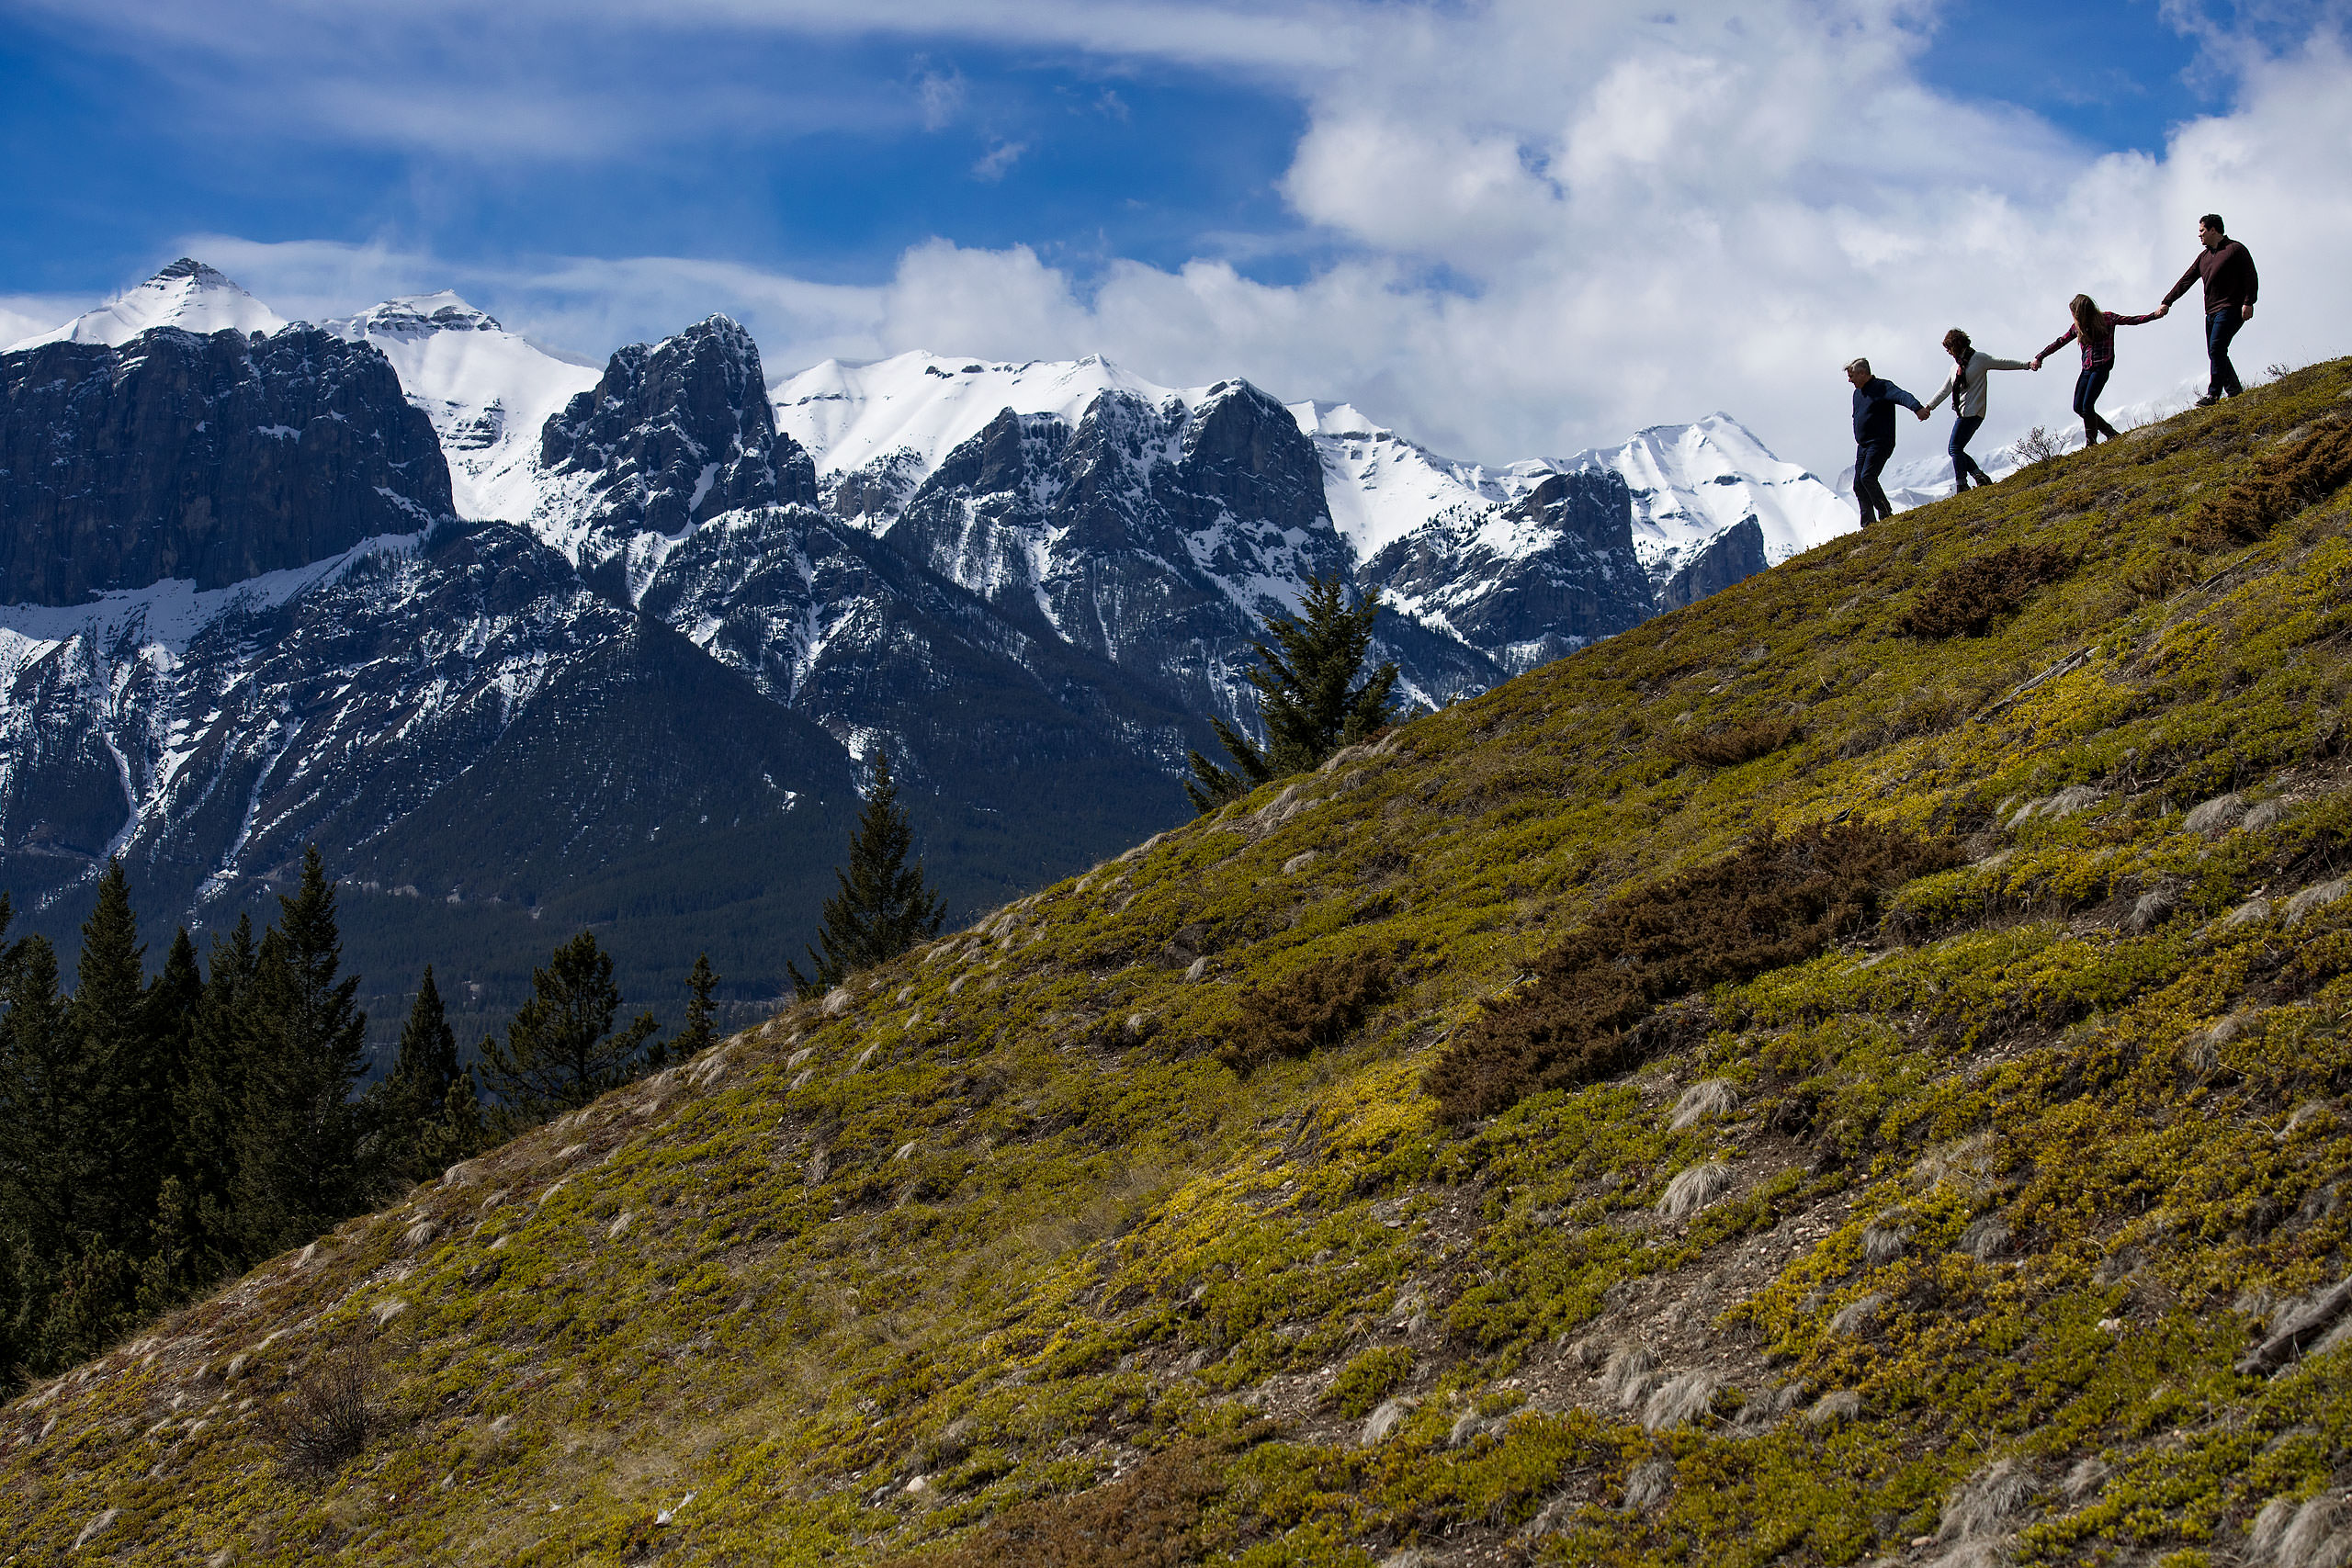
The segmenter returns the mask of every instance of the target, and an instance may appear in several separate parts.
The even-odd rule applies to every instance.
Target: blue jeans
[[[1967,445],[1984,423],[1984,416],[1967,416],[1955,419],[1947,450],[1954,467],[1956,492],[1966,490],[1972,476],[1979,485],[1990,485],[1993,481],[1966,451]]]
[[[2111,376],[2112,362],[2105,365],[2085,367],[2079,376],[2074,394],[2073,412],[2087,423],[2097,418],[2096,403]]]
[[[2244,389],[2228,355],[2229,346],[2244,322],[2240,310],[2234,306],[2211,313],[2206,319],[2206,333],[2211,377],[2208,396],[2237,395]]]

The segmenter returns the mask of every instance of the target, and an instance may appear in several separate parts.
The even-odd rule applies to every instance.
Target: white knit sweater
[[[1933,411],[1948,398],[1953,398],[1957,417],[1984,417],[1987,407],[1986,386],[1989,371],[2028,369],[2028,362],[1994,357],[1981,350],[1973,350],[1965,367],[1957,367],[1942,387],[1924,405],[1925,410]]]

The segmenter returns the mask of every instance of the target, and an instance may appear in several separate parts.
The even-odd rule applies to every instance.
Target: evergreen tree
[[[148,987],[144,1001],[146,1031],[172,1104],[184,1094],[192,1063],[191,1055],[196,1021],[204,995],[204,978],[192,941],[184,926],[178,929],[161,972]]]
[[[236,1226],[248,1258],[261,1258],[325,1228],[356,1208],[362,1195],[361,1119],[350,1094],[364,1066],[365,1014],[355,1006],[357,977],[338,977],[340,949],[334,893],[315,844],[307,851],[298,894],[280,897],[281,919],[264,937],[244,1012],[245,1084],[236,1134]]]
[[[425,968],[401,1037],[394,1069],[390,1079],[418,1110],[420,1115],[435,1115],[459,1075],[458,1049],[430,964]]]
[[[511,1020],[505,1041],[485,1038],[480,1055],[484,1082],[500,1102],[503,1119],[512,1125],[526,1125],[578,1106],[659,1065],[665,1055],[658,1043],[649,1043],[659,1027],[650,1011],[616,1032],[613,1024],[623,999],[614,981],[612,958],[600,950],[592,931],[584,931],[556,949],[548,966],[533,970],[533,994]]]
[[[1188,757],[1193,777],[1185,783],[1186,794],[1198,813],[1206,814],[1275,778],[1313,769],[1340,749],[1358,743],[1389,723],[1396,668],[1385,660],[1359,682],[1380,604],[1377,593],[1363,596],[1350,608],[1340,576],[1308,578],[1300,618],[1277,612],[1261,617],[1272,640],[1251,643],[1260,662],[1247,676],[1257,691],[1269,743],[1262,750],[1221,718],[1211,718],[1212,728],[1237,765],[1227,770],[1194,750]]]
[[[187,1071],[175,1103],[174,1179],[186,1212],[187,1241],[195,1255],[190,1266],[205,1278],[225,1271],[243,1258],[233,1216],[237,1181],[237,1145],[246,1091],[247,1005],[260,964],[250,915],[243,914],[226,939],[215,933],[209,953],[205,983],[191,1021]]]
[[[458,1050],[432,969],[427,964],[403,1028],[393,1071],[368,1092],[367,1109],[384,1176],[394,1181],[421,1180],[469,1156],[478,1145],[480,1124],[479,1099],[470,1071],[460,1067]]]
[[[692,1057],[716,1043],[718,1036],[715,1023],[714,991],[719,978],[712,970],[706,953],[700,953],[687,981],[689,1001],[682,1031],[671,1044],[671,1055],[679,1060]]]
[[[0,1025],[0,1230],[42,1257],[55,1258],[77,1234],[88,1232],[104,1146],[92,1147],[97,1129],[88,1062],[69,1020],[70,1003],[60,988],[56,953],[47,939],[37,934],[13,945],[6,952]]]
[[[144,958],[120,862],[112,860],[99,881],[97,901],[85,924],[75,987],[67,1007],[66,1025],[82,1057],[79,1091],[88,1098],[86,1136],[96,1141],[87,1151],[100,1170],[85,1213],[93,1232],[115,1246],[134,1245],[144,1238],[170,1145],[170,1093],[163,1048],[152,1033]]]
[[[814,974],[806,976],[788,960],[787,971],[800,998],[811,998],[839,984],[847,975],[888,961],[939,930],[944,915],[944,903],[926,884],[922,860],[907,864],[914,836],[907,814],[899,807],[887,755],[876,753],[875,783],[851,845],[848,867],[835,871],[839,892],[824,903],[818,947],[808,948]]]
[[[113,1145],[102,1113],[112,1087],[74,1021],[73,1001],[61,993],[55,952],[45,939],[35,935],[7,952],[0,1022],[0,1377],[21,1368],[44,1374],[85,1359],[129,1326],[135,1308],[136,1277],[127,1255],[104,1232],[117,1219],[119,1196],[106,1160]]]

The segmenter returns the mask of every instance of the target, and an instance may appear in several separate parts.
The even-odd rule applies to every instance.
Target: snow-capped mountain
[[[460,929],[476,952],[543,953],[542,919],[670,922],[623,970],[638,981],[701,942],[754,993],[781,968],[746,932],[811,924],[863,767],[887,750],[953,902],[993,901],[1164,828],[1184,809],[1175,779],[1216,716],[1254,727],[1248,651],[1261,613],[1295,605],[1307,575],[1340,573],[1386,596],[1376,639],[1415,700],[1440,705],[1738,579],[1844,526],[1834,495],[1724,417],[1643,433],[1623,447],[1489,469],[1441,457],[1341,404],[1282,402],[1243,380],[1165,389],[1099,358],[1019,365],[917,355],[768,378],[751,335],[721,316],[589,366],[535,344],[450,293],[401,299],[321,326],[283,323],[217,272],[186,261],[105,308],[0,357],[0,867],[37,920],[70,926],[96,868],[116,853],[157,907],[216,922],[263,895],[312,840],[351,887],[353,941],[394,987]],[[483,1009],[507,1005],[528,964],[478,981]]]
[[[1444,457],[1369,420],[1351,405],[1308,401],[1287,405],[1320,460],[1327,513],[1355,562],[1368,561],[1435,524],[1420,559],[1474,549],[1482,578],[1498,562],[1521,560],[1553,543],[1552,533],[1527,521],[1544,509],[1527,499],[1555,474],[1612,473],[1624,481],[1632,505],[1632,547],[1660,607],[1675,607],[1695,595],[1674,581],[1721,537],[1752,521],[1760,545],[1752,571],[1812,547],[1853,526],[1852,509],[1815,476],[1776,457],[1730,415],[1717,413],[1690,425],[1653,427],[1619,446],[1491,468]],[[827,361],[771,386],[778,424],[809,452],[832,510],[882,530],[952,449],[975,437],[1001,412],[1047,417],[1073,430],[1099,398],[1118,396],[1154,409],[1197,406],[1212,390],[1155,385],[1102,358],[1013,364],[911,353],[863,366]],[[1430,586],[1400,607],[1427,617],[1476,587],[1475,582]],[[1724,586],[1726,565],[1719,550],[1712,587]]]
[[[169,327],[201,335],[230,329],[243,333],[274,333],[287,324],[275,312],[214,268],[185,256],[124,294],[51,331],[8,345],[7,352],[55,342],[119,345],[156,327]]]
[[[368,343],[389,359],[407,396],[430,418],[448,465],[455,510],[466,519],[526,518],[537,508],[544,487],[537,459],[542,427],[574,397],[598,384],[599,369],[595,363],[553,351],[504,329],[494,318],[473,308],[451,291],[389,300],[357,315],[322,322],[324,329],[347,341]]]

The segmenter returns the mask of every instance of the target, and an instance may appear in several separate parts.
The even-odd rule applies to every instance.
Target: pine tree
[[[459,1075],[458,1049],[431,966],[426,966],[401,1036],[391,1079],[422,1116],[435,1115]]]
[[[0,1024],[0,1377],[18,1368],[46,1374],[84,1359],[128,1328],[136,1306],[136,1274],[130,1259],[105,1227],[119,1222],[119,1192],[107,1161],[115,1145],[104,1115],[114,1086],[74,1020],[73,1000],[61,992],[55,952],[45,939],[34,935],[7,951]]]
[[[260,961],[250,914],[243,914],[229,936],[211,938],[204,986],[191,1022],[188,1069],[175,1104],[174,1174],[186,1212],[192,1268],[207,1278],[227,1270],[243,1257],[233,1216],[237,1181],[237,1135],[243,1115],[247,1077],[247,1009]]]
[[[1237,765],[1232,770],[1216,765],[1195,750],[1188,756],[1193,777],[1185,783],[1186,795],[1197,811],[1204,815],[1275,778],[1311,770],[1344,746],[1355,745],[1392,721],[1390,698],[1398,674],[1393,662],[1385,661],[1359,682],[1381,601],[1376,593],[1361,596],[1351,609],[1340,576],[1308,578],[1299,617],[1273,612],[1261,617],[1272,641],[1252,641],[1260,663],[1247,676],[1258,692],[1269,744],[1261,750],[1222,718],[1211,718],[1212,728]]]
[[[323,1229],[357,1207],[363,1190],[360,1141],[362,1122],[350,1095],[364,1066],[365,1014],[356,1007],[356,976],[339,978],[340,947],[334,893],[314,844],[306,852],[300,886],[294,897],[280,897],[280,919],[264,937],[245,1010],[246,1079],[237,1133],[236,1224],[249,1258],[260,1258]]]
[[[82,1057],[80,1091],[87,1097],[89,1154],[100,1171],[85,1212],[94,1233],[118,1247],[143,1240],[169,1145],[170,1098],[162,1047],[151,1034],[143,957],[120,862],[112,860],[99,881],[96,904],[83,926],[75,987],[66,1010],[66,1025]]]
[[[700,953],[687,981],[689,1001],[682,1032],[671,1043],[671,1055],[679,1060],[693,1057],[717,1042],[713,995],[719,977],[712,970],[706,953]]]
[[[814,974],[806,976],[788,960],[787,971],[800,998],[811,998],[839,984],[848,974],[886,962],[938,931],[944,919],[944,904],[926,884],[922,860],[907,864],[914,836],[907,814],[899,807],[887,755],[876,753],[875,783],[851,845],[848,867],[835,871],[839,893],[824,902],[818,947],[808,948]]]
[[[184,926],[178,929],[161,972],[148,987],[144,1001],[146,1032],[172,1101],[175,1101],[184,1091],[189,1071],[195,1023],[204,996],[204,978],[192,941]]]
[[[484,1082],[500,1102],[502,1120],[511,1126],[526,1125],[585,1103],[659,1064],[664,1055],[658,1043],[648,1044],[659,1027],[650,1011],[616,1032],[613,1023],[623,999],[613,979],[613,960],[599,948],[592,931],[584,931],[555,950],[548,965],[533,971],[533,994],[511,1020],[505,1040],[485,1039],[479,1054]]]
[[[378,1162],[386,1179],[395,1182],[421,1180],[469,1156],[478,1145],[480,1110],[472,1075],[459,1066],[459,1053],[432,969],[427,964],[403,1028],[392,1073],[371,1089],[367,1098],[367,1119],[374,1131]]]
[[[70,1002],[61,991],[56,953],[47,939],[35,934],[6,950],[0,1023],[0,1232],[42,1257],[54,1258],[64,1250],[73,1236],[90,1228],[90,1201],[104,1155],[90,1146],[96,1129],[87,1059],[69,1021]]]

